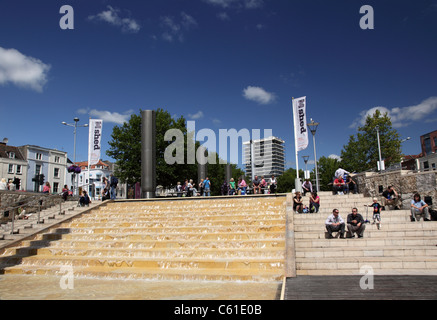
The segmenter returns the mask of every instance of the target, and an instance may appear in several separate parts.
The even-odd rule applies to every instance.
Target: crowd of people
[[[254,194],[272,194],[276,193],[277,185],[277,181],[274,175],[272,175],[270,181],[268,182],[262,177],[255,176],[251,186],[245,182],[244,177],[240,177],[237,182],[232,177],[229,181],[225,180],[220,187],[220,195],[224,196],[243,195],[247,195],[250,191]],[[192,179],[186,179],[184,183],[177,182],[176,191],[177,197],[181,197],[202,196],[207,197],[211,196],[211,191],[212,183],[208,176],[206,179],[201,179],[198,185],[195,184]]]

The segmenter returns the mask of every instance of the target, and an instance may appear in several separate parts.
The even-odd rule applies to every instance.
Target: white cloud
[[[126,18],[120,17],[120,10],[112,7],[108,5],[107,10],[97,14],[98,15],[92,15],[88,17],[89,20],[102,21],[118,27],[121,27],[123,31],[131,32],[136,33],[140,31],[141,27],[139,23],[135,20],[131,18]]]
[[[80,109],[76,111],[80,114],[90,114],[88,115],[94,118],[103,120],[104,124],[105,122],[110,123],[114,123],[120,125],[125,124],[123,123],[128,122],[131,116],[134,112],[134,110],[129,110],[121,114],[117,112],[112,112],[103,110],[89,109]]]
[[[437,97],[430,97],[417,105],[399,108],[397,107],[390,109],[381,106],[372,108],[361,112],[359,117],[350,125],[350,128],[354,128],[364,125],[367,117],[372,115],[378,110],[383,114],[387,113],[391,120],[394,128],[398,128],[405,127],[411,124],[412,122],[427,121],[427,117],[437,110]]]
[[[248,100],[254,101],[260,104],[269,104],[275,101],[276,97],[274,93],[270,93],[260,87],[256,87],[248,86],[243,92],[243,96]]]
[[[264,2],[263,0],[202,0],[205,2],[209,4],[218,6],[224,8],[230,8],[230,7],[251,9],[255,9],[259,8],[263,6]]]
[[[198,113],[192,114],[188,114],[188,118],[191,120],[198,120],[204,117],[204,113],[201,111],[196,112]]]
[[[11,83],[21,87],[26,87],[42,93],[44,85],[47,83],[47,74],[51,67],[51,66],[44,63],[40,60],[32,57],[26,56],[15,49],[5,49],[0,46],[0,85]]]
[[[198,24],[196,20],[191,16],[185,12],[181,12],[180,16],[182,17],[177,21],[175,18],[168,16],[161,17],[161,25],[164,31],[161,36],[163,40],[170,42],[177,40],[180,42],[183,42],[185,38],[184,34],[189,30],[197,26]]]
[[[229,15],[225,12],[221,12],[216,15],[218,19],[223,20],[221,21],[226,21],[230,20],[230,19]]]
[[[330,159],[332,159],[340,161],[343,159],[339,156],[334,154],[332,154],[327,157]]]

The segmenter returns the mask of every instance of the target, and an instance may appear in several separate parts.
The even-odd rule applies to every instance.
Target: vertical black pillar
[[[141,180],[142,198],[150,199],[156,197],[156,112],[152,110],[142,111],[142,117],[141,140],[142,145],[141,158],[142,163],[141,164],[142,171],[141,175],[142,179]]]

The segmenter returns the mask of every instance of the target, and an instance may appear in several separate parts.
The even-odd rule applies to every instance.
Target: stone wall
[[[61,199],[61,196],[43,194],[41,193],[24,192],[18,191],[0,191],[0,218],[4,217],[3,216],[3,212],[7,210],[12,206],[16,206],[20,203],[24,203],[29,204],[26,208],[26,212],[30,213],[38,211],[39,207],[39,200],[42,200],[42,209],[50,207],[58,204]]]
[[[397,171],[385,172],[381,173],[369,172],[357,174],[352,178],[358,183],[359,192],[368,197],[381,196],[383,191],[389,186],[393,186],[403,199],[403,209],[409,209],[411,200],[415,193],[419,193],[424,201],[425,196],[431,196],[433,201],[433,208],[437,207],[437,172],[424,172],[418,173],[406,170],[399,170]]]

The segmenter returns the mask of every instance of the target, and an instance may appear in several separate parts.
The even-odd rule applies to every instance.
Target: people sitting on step
[[[333,187],[333,191],[334,195],[338,194],[343,196],[345,188],[345,183],[342,177],[338,177],[334,180]]]
[[[350,175],[348,175],[345,182],[345,188],[348,194],[352,194],[350,193],[356,194],[357,192],[357,187],[356,183],[352,178]]]
[[[344,238],[345,228],[345,223],[341,216],[339,215],[339,211],[338,209],[334,209],[331,215],[326,219],[325,223],[326,229],[328,233],[328,238],[332,240],[333,236],[332,234],[333,232],[337,232],[340,234],[340,238]]]
[[[296,192],[296,194],[294,198],[293,199],[293,210],[298,213],[303,213],[303,199],[300,192]]]
[[[399,205],[399,201],[400,199],[398,193],[393,186],[388,186],[388,188],[384,191],[382,195],[383,197],[383,204],[384,210],[386,209],[385,207],[389,205],[391,205],[395,207],[395,210],[399,210],[400,209]]]
[[[348,215],[347,220],[348,231],[350,232],[352,238],[356,237],[355,236],[355,232],[358,236],[358,238],[363,238],[364,233],[366,226],[365,222],[361,214],[358,213],[358,209],[353,207],[352,212],[352,213]]]
[[[317,194],[317,192],[312,192],[310,198],[309,203],[310,213],[318,213],[320,208],[320,198]]]
[[[421,198],[420,194],[416,193],[413,197],[413,200],[411,200],[411,210],[410,208],[411,214],[411,220],[413,223],[417,219],[419,222],[422,215],[424,217],[424,221],[430,221],[429,208],[428,204],[424,202]]]
[[[261,192],[261,181],[256,174],[253,181],[252,180],[253,194],[260,194]]]
[[[91,201],[86,191],[83,191],[83,195],[81,196],[79,200],[79,204],[81,207],[88,206],[91,202]]]

